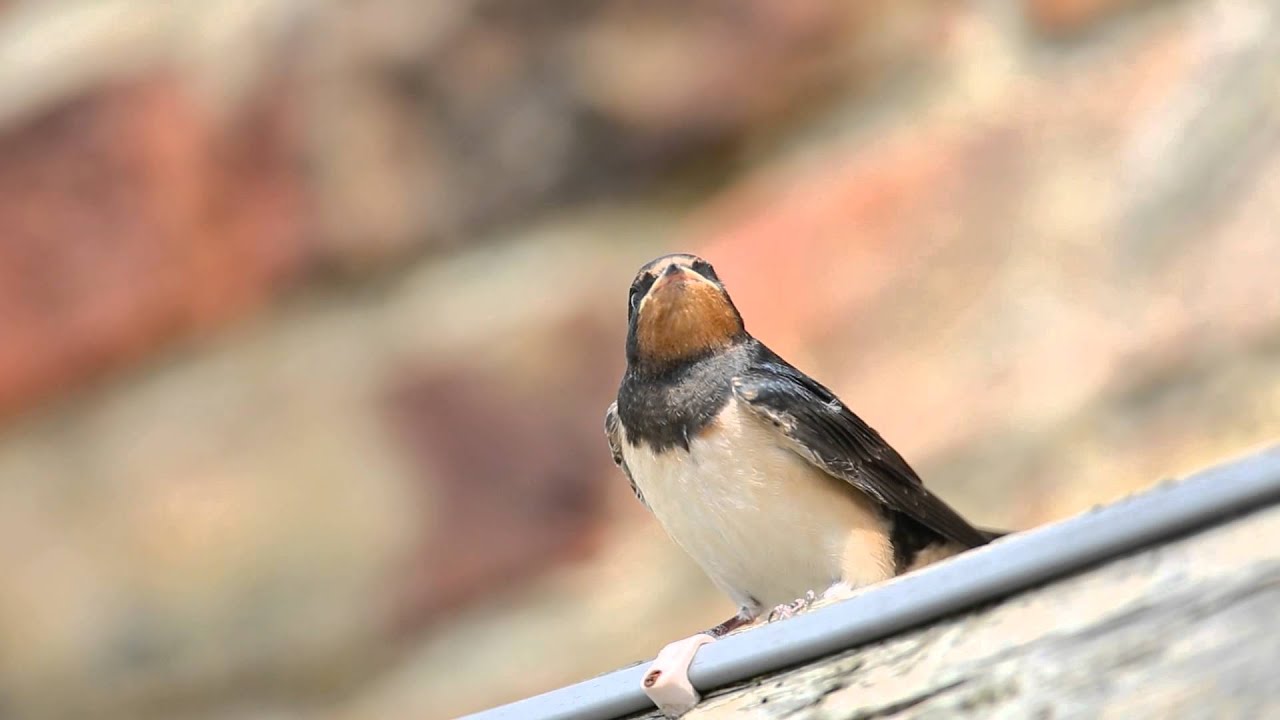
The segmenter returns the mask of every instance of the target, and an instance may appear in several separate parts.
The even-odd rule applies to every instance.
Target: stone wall
[[[962,510],[983,524],[1023,527],[1070,514],[1275,437],[1280,419],[1280,298],[1271,269],[1280,264],[1280,5],[1262,1],[870,2],[849,10],[818,2],[623,3],[365,2],[0,2],[0,568],[0,715],[7,717],[450,717],[648,657],[668,639],[719,620],[729,609],[645,516],[608,460],[599,425],[622,367],[623,291],[638,264],[670,248],[700,251],[718,266],[755,334],[836,389]]]

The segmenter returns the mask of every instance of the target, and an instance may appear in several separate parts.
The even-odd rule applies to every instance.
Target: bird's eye
[[[692,263],[691,268],[696,272],[704,277],[718,282],[718,278],[711,264],[699,258]]]
[[[630,289],[629,300],[629,307],[632,314],[636,312],[642,299],[655,282],[656,276],[647,273],[637,279]]]

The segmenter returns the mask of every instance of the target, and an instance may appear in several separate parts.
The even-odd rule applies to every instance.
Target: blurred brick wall
[[[815,2],[608,3],[410,2],[140,3],[11,3],[0,11],[0,559],[0,715],[19,717],[284,717],[446,717],[609,669],[730,610],[631,500],[604,450],[599,423],[621,368],[623,290],[638,264],[667,249],[695,249],[713,259],[756,335],[833,386],[920,468],[928,481],[982,524],[1023,527],[1084,509],[1274,436],[1280,427],[1280,294],[1274,290],[1280,198],[1280,11],[1268,2],[1033,0],[1013,5],[918,0],[837,6]]]
[[[297,272],[304,261],[296,132],[288,125],[286,101],[263,96],[227,125],[219,127],[174,80],[157,75],[106,88],[93,88],[0,134],[0,318],[0,418],[66,392],[107,370],[140,361],[167,341],[215,326],[257,308]]]

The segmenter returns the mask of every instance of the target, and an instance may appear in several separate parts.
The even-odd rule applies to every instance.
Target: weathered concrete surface
[[[1280,681],[1275,672],[1280,654],[1280,508],[1273,507],[1230,523],[1116,561],[991,606],[860,649],[715,694],[687,716],[688,720],[719,718],[787,718],[795,720],[884,718],[1262,718],[1280,714]]]

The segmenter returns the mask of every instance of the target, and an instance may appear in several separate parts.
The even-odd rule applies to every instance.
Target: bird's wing
[[[929,491],[912,468],[878,433],[847,408],[826,388],[778,358],[755,363],[751,369],[733,380],[733,391],[744,406],[774,425],[788,447],[828,474],[845,481],[883,505],[909,516],[944,537],[968,547],[976,547],[987,543],[988,537],[973,527],[944,502]]]
[[[605,417],[605,431],[613,461],[622,471],[626,477],[634,494],[641,503],[646,505],[643,495],[637,486],[623,455],[622,447],[623,443],[622,428],[617,409],[617,403],[613,402],[607,410]]]

